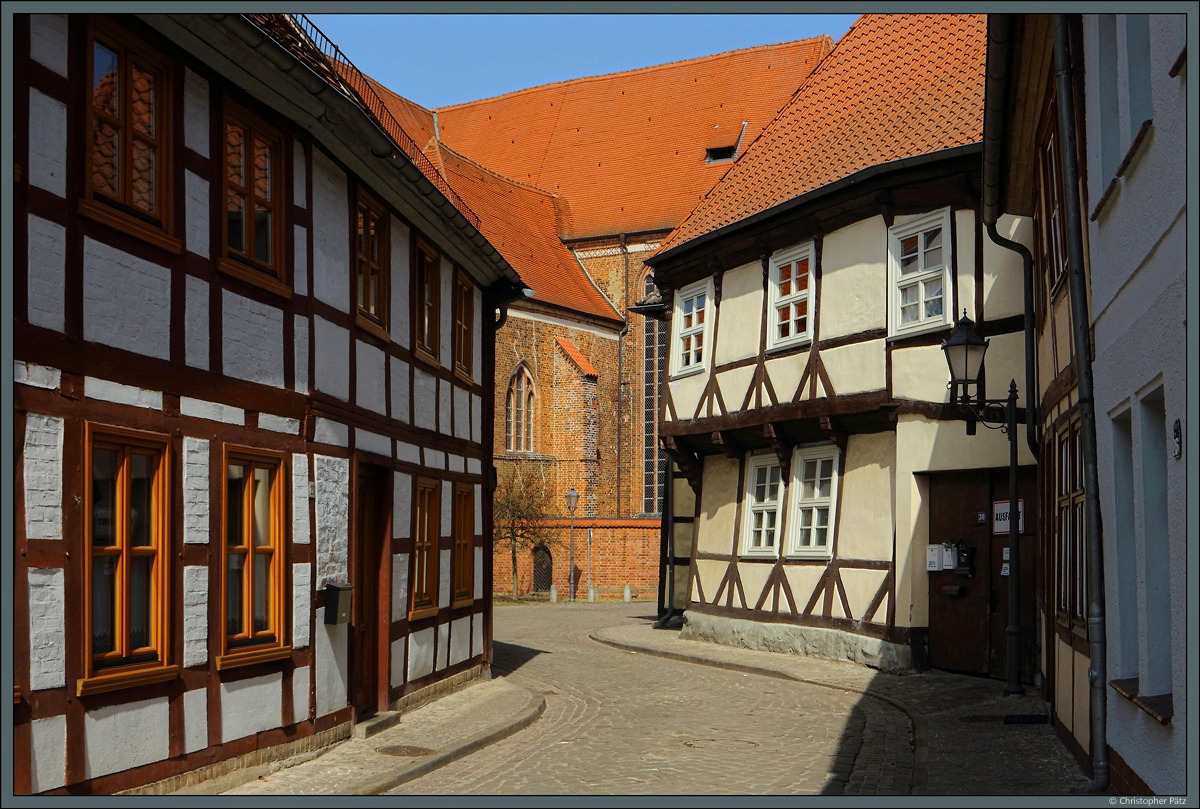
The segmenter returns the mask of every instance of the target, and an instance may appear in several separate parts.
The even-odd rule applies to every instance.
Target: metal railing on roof
[[[479,218],[451,188],[442,175],[395,119],[366,77],[314,23],[303,14],[247,14],[247,19],[309,67],[332,86],[339,89],[358,103],[375,119],[397,147],[447,199],[478,229],[480,224]]]

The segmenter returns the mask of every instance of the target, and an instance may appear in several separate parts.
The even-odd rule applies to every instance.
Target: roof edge
[[[724,238],[742,229],[829,195],[853,184],[873,177],[930,163],[964,156],[982,151],[982,141],[975,141],[970,143],[872,165],[800,195],[703,234],[644,259],[644,263],[656,268],[666,263],[678,260],[686,254],[719,239]]]

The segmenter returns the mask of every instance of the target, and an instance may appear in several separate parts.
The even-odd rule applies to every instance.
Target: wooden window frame
[[[505,450],[509,453],[522,453],[526,454],[534,452],[533,430],[534,424],[534,408],[536,401],[536,392],[532,377],[523,361],[510,377],[506,395],[505,410]]]
[[[672,320],[671,379],[702,372],[708,365],[708,358],[712,356],[713,350],[711,343],[714,304],[712,279],[705,279],[678,290],[674,296],[674,308]],[[688,308],[688,302],[694,302],[702,296],[704,300],[703,306]],[[699,357],[685,364],[685,357],[691,359],[698,353]],[[698,336],[700,345],[697,349],[694,340]],[[685,321],[688,317],[694,318],[690,324]],[[683,349],[686,341],[689,348]],[[703,313],[696,317],[695,312]]]
[[[952,223],[953,213],[951,207],[943,207],[912,218],[888,228],[888,315],[889,337],[894,338],[937,331],[952,326],[954,307]],[[942,229],[942,259],[940,265],[929,267],[924,266],[924,256],[928,248],[922,244],[922,237],[936,228]],[[918,320],[902,325],[902,290],[913,287],[919,289]],[[901,271],[903,241],[914,237],[918,240],[918,258],[921,266],[906,275]],[[941,313],[937,315],[925,315],[925,285],[935,279],[941,282]]]
[[[455,374],[464,381],[470,383],[473,371],[474,285],[462,270],[455,271],[454,279],[452,308],[454,321],[454,328],[452,337]]]
[[[281,659],[291,655],[291,647],[284,642],[286,629],[284,592],[287,578],[286,496],[287,490],[285,454],[256,449],[224,446],[221,455],[220,475],[222,479],[220,552],[219,556],[221,652],[216,661],[217,670]],[[229,515],[229,466],[237,463],[244,464],[250,472],[245,478],[243,498],[250,497],[254,469],[266,469],[271,471],[269,498],[269,552],[271,557],[268,575],[272,590],[267,600],[269,615],[266,629],[253,631],[254,581],[252,558],[260,547],[248,543],[231,546],[228,537]],[[242,569],[242,632],[231,636],[228,629],[227,600],[229,585],[228,561],[232,552],[247,556],[247,562]],[[252,510],[243,499],[242,538],[248,535]]]
[[[413,317],[413,355],[435,366],[440,364],[440,311],[441,255],[427,242],[419,237],[414,240],[412,256],[413,295],[412,299]]]
[[[352,221],[351,251],[353,261],[351,286],[355,293],[355,308],[357,325],[383,340],[389,340],[390,262],[390,215],[381,203],[364,188],[360,186],[357,190],[354,214]],[[363,222],[375,218],[378,229],[375,255],[371,254],[368,240],[364,237]],[[367,297],[369,289],[367,282],[372,271],[377,279],[375,307],[371,306]]]
[[[840,479],[840,449],[835,445],[823,445],[796,449],[791,462],[791,480],[788,487],[792,491],[788,530],[789,538],[787,556],[809,559],[831,559],[836,523],[836,512]],[[818,480],[820,479],[820,463],[828,460],[831,466],[830,489],[828,496],[804,497],[804,477],[806,464],[816,461]],[[820,546],[814,543],[802,546],[801,539],[805,526],[805,511],[809,509],[815,511],[821,508],[827,508],[825,544]],[[819,527],[815,520],[810,524],[814,530]]]
[[[1066,227],[1063,203],[1063,177],[1061,163],[1061,147],[1058,142],[1057,100],[1053,89],[1048,94],[1041,116],[1036,141],[1035,246],[1035,263],[1039,271],[1040,282],[1036,284],[1042,317],[1048,312],[1052,301],[1065,291],[1066,265]]]
[[[418,477],[413,488],[412,529],[413,543],[410,582],[410,598],[408,620],[412,621],[436,615],[438,611],[438,573],[441,500],[441,482],[433,479]]]
[[[474,487],[468,484],[456,483],[453,490],[452,514],[453,528],[451,606],[456,608],[474,604]]]
[[[218,207],[221,212],[221,252],[217,264],[218,270],[289,299],[293,292],[288,285],[285,258],[287,251],[285,240],[287,211],[287,200],[285,193],[286,158],[285,139],[279,129],[264,122],[230,99],[226,99],[223,104],[221,130],[222,134],[218,167],[220,174]],[[237,185],[231,181],[227,167],[229,157],[227,132],[231,124],[239,125],[246,134],[247,153],[256,139],[268,146],[271,157],[270,200],[254,195],[251,181],[244,175],[244,185]],[[241,251],[230,246],[229,210],[226,202],[232,194],[242,199],[249,213],[257,201],[264,204],[272,214],[270,233],[272,249],[270,262],[263,262],[253,257],[255,228],[250,225],[251,217],[246,215],[243,235],[248,239]],[[251,167],[252,158],[246,156],[243,166],[248,171]]]
[[[813,257],[812,241],[777,252],[771,257],[769,268],[769,319],[767,335],[768,350],[810,343],[815,312],[812,299]],[[783,321],[794,329],[795,323],[795,306],[804,305],[804,331],[794,331],[786,337],[779,337],[779,326]],[[804,264],[804,290],[797,290],[798,275],[794,268]],[[782,269],[789,268],[789,277],[787,281],[781,280]],[[788,316],[785,321],[780,320],[779,315],[786,308]],[[782,289],[784,284],[788,284],[788,294],[783,294]]]
[[[1067,419],[1053,434],[1054,480],[1051,529],[1055,544],[1055,614],[1060,625],[1073,628],[1077,632],[1086,632],[1087,608],[1085,499],[1083,477],[1081,423],[1077,411]]]
[[[85,425],[84,492],[84,655],[85,676],[76,682],[76,696],[82,696],[165,681],[178,676],[180,666],[170,664],[170,579],[171,569],[170,460],[170,437],[129,429],[89,424]],[[95,496],[93,489],[93,454],[96,447],[118,451],[116,502],[111,510],[116,544],[104,547],[102,555],[118,558],[114,587],[114,651],[99,656],[93,652],[92,631],[94,617],[93,568],[97,550],[93,543]],[[154,466],[151,494],[153,504],[149,546],[134,548],[129,545],[127,509],[129,498],[129,454],[134,449],[152,453]],[[134,556],[153,556],[149,595],[150,643],[137,649],[123,648],[128,638],[127,626],[129,607],[127,578],[130,560]]]
[[[183,242],[174,236],[173,200],[174,192],[173,72],[169,61],[126,30],[99,16],[92,16],[88,23],[85,61],[87,78],[84,90],[85,131],[83,183],[84,192],[77,205],[81,215],[121,231],[140,240],[177,254],[182,252]],[[95,188],[93,168],[95,144],[94,132],[103,117],[116,126],[120,155],[115,171],[120,175],[117,198]],[[117,55],[121,86],[120,108],[116,117],[97,111],[91,94],[94,87],[95,48],[98,41]],[[156,74],[157,89],[154,100],[155,136],[135,132],[129,117],[133,84],[130,78],[133,61],[143,64]],[[131,202],[133,146],[135,140],[152,144],[155,153],[154,184],[155,213],[140,212]]]
[[[746,557],[760,557],[775,558],[779,556],[782,537],[784,506],[786,495],[786,485],[781,464],[773,453],[762,453],[747,457],[744,493],[744,518],[742,547],[739,555]],[[763,515],[765,532],[766,515],[772,515],[774,519],[772,529],[772,541],[770,545],[753,546],[752,542],[755,530],[755,517],[758,513]],[[759,500],[756,496],[758,470],[767,470],[766,486],[770,485],[770,469],[776,472],[776,496],[774,500]]]

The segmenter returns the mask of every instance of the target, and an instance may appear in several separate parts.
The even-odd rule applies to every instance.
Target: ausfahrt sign
[[[1009,521],[1010,500],[993,502],[993,534],[1009,534],[1010,530]],[[1018,533],[1024,533],[1024,514],[1023,499],[1018,501],[1019,518],[1018,529]]]

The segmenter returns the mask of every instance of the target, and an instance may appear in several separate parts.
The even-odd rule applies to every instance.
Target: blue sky
[[[316,14],[309,17],[358,68],[402,96],[429,108],[480,99],[555,81],[621,71],[737,49],[827,34],[837,41],[858,15],[774,14],[456,14],[434,15]]]

